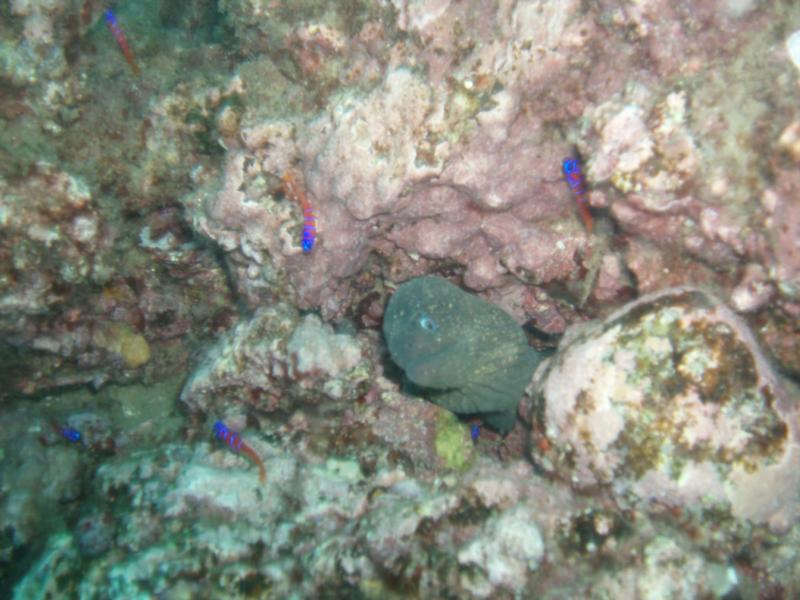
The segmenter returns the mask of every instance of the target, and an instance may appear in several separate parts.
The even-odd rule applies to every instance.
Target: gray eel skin
[[[427,276],[409,280],[400,286],[389,301],[384,317],[383,329],[391,357],[403,370],[407,378],[431,401],[457,414],[478,414],[488,426],[504,434],[511,430],[515,422],[519,401],[542,357],[529,346],[522,330],[512,317],[496,306],[464,291],[442,278]]]

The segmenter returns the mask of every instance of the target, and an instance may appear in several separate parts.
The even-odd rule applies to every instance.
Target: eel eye
[[[438,329],[438,326],[435,321],[426,315],[422,315],[419,319],[418,323],[419,323],[420,327],[428,331],[434,331]]]

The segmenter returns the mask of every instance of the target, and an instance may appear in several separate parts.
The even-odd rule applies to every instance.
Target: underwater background
[[[512,598],[787,600],[800,597],[800,5],[793,0],[341,0],[9,0],[0,4],[0,590],[7,599]]]

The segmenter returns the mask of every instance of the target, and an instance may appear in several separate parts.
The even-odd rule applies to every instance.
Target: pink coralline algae
[[[351,294],[347,279],[360,269],[371,252],[391,252],[393,246],[424,260],[452,259],[466,269],[465,278],[474,289],[486,289],[512,283],[517,276],[544,283],[577,274],[580,267],[575,257],[587,240],[571,214],[567,191],[544,180],[558,175],[559,165],[542,146],[542,120],[520,112],[521,81],[503,91],[495,76],[482,71],[466,71],[450,84],[435,80],[433,84],[399,62],[389,65],[380,81],[370,91],[335,96],[327,108],[304,125],[245,116],[241,135],[247,146],[241,154],[231,153],[225,180],[202,191],[206,212],[197,221],[206,234],[258,263],[264,261],[287,273],[301,305],[319,307],[325,316],[342,313]],[[298,158],[309,191],[315,202],[321,239],[313,261],[302,265],[292,256],[297,250],[279,241],[298,218],[266,195],[270,191],[256,182],[278,176]],[[555,53],[544,62],[509,37],[510,63],[500,46],[480,58],[511,77],[515,69],[533,69],[526,76],[531,79],[564,60]],[[245,297],[258,296],[259,279],[271,279],[272,269],[257,268],[261,273],[239,280]],[[528,23],[537,31],[541,25],[533,15],[519,8],[519,34]],[[571,44],[581,44],[576,25],[567,29]],[[563,155],[567,147],[562,143],[551,143],[552,154]],[[563,11],[547,16],[563,30]],[[443,21],[435,26],[436,35],[451,35],[440,28]],[[258,235],[250,224],[261,222]],[[240,219],[249,212],[248,225]]]
[[[693,22],[684,9],[668,8],[666,22],[655,5],[609,9],[600,20],[580,11],[578,2],[545,3],[540,10],[508,1],[502,9],[469,16],[458,2],[430,2],[397,8],[397,26],[427,40],[424,49],[389,43],[391,32],[369,20],[349,46],[337,20],[282,25],[297,66],[317,84],[328,102],[303,117],[270,112],[246,99],[271,94],[254,78],[236,80],[245,105],[238,135],[226,134],[227,159],[219,179],[203,174],[198,192],[184,199],[197,229],[229,251],[239,294],[254,307],[285,281],[290,299],[303,308],[319,309],[324,319],[341,317],[361,296],[351,281],[371,261],[384,260],[394,282],[444,268],[457,268],[466,288],[487,293],[515,294],[527,284],[551,289],[566,284],[575,303],[619,301],[632,293],[691,282],[727,288],[743,311],[758,312],[774,287],[771,274],[756,291],[750,278],[732,281],[738,260],[766,267],[768,248],[765,210],[748,190],[745,174],[754,172],[759,157],[748,147],[734,152],[728,136],[750,139],[744,124],[762,118],[763,104],[740,99],[747,118],[735,119],[717,106],[736,102],[718,76],[702,86],[676,88],[665,84],[663,77],[701,78],[708,46],[724,42],[717,31],[740,13],[697,8],[700,21],[714,25],[695,38]],[[320,237],[312,260],[302,260],[298,241],[303,215],[297,208],[281,201],[278,179],[290,167],[301,172],[315,209]],[[574,146],[584,158],[589,201],[599,222],[596,235],[588,235],[576,217],[569,191],[558,184],[560,161]],[[608,46],[628,47],[616,34],[626,30],[653,61],[653,71],[636,71],[633,51],[621,51],[606,59]],[[327,95],[333,66],[345,58],[354,62],[339,81],[341,92]],[[230,9],[241,18],[239,24],[259,22],[259,9],[238,4]],[[410,52],[428,65],[428,78],[407,65]],[[300,91],[278,76],[269,79],[291,98]],[[460,36],[448,25],[456,18],[469,24]],[[732,44],[749,56],[757,50],[738,39]],[[530,320],[541,307],[518,313],[519,320]],[[764,21],[761,15],[742,29],[747,34]],[[774,74],[786,68],[776,59],[769,66]],[[268,65],[253,65],[252,72],[268,72]],[[736,67],[730,64],[722,74],[734,76]]]

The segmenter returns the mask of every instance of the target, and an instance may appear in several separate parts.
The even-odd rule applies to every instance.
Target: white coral
[[[465,546],[458,554],[459,564],[476,566],[484,573],[488,583],[516,592],[521,592],[526,584],[528,573],[538,567],[544,555],[544,543],[539,529],[532,519],[532,510],[524,505],[518,505],[487,522],[482,533]],[[476,595],[485,597],[491,594],[491,586],[482,585],[478,582],[472,582],[478,585],[468,585]]]

